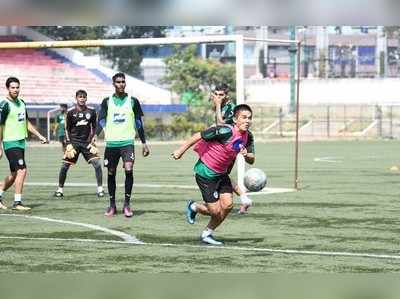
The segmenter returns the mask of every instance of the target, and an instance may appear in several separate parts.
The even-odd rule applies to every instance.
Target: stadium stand
[[[34,104],[50,104],[63,103],[74,100],[74,94],[77,89],[85,89],[88,93],[90,102],[100,103],[103,97],[113,92],[111,82],[107,77],[101,75],[82,66],[77,65],[49,50],[23,49],[11,49],[0,51],[0,82],[4,82],[8,76],[17,76],[21,81],[21,94],[27,103]],[[18,36],[0,36],[0,42],[9,41],[23,41],[25,38]]]

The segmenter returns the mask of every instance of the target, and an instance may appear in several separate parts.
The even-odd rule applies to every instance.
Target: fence
[[[300,113],[300,124],[299,134],[304,137],[327,138],[400,138],[400,106],[396,105],[302,105]],[[252,130],[256,136],[263,137],[289,137],[295,135],[295,120],[294,115],[286,113],[287,107],[271,106],[254,106],[254,117]]]

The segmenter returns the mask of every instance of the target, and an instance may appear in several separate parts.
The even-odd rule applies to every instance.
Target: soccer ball
[[[244,178],[244,184],[248,191],[253,192],[257,192],[261,190],[265,187],[267,183],[267,179],[266,175],[261,169],[255,168],[250,168],[250,169],[246,171]]]

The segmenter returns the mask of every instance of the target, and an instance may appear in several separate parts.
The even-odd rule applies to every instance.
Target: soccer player
[[[104,166],[108,168],[108,191],[110,198],[109,206],[104,214],[107,216],[114,216],[117,212],[115,193],[116,193],[116,171],[120,158],[122,158],[125,175],[125,197],[122,211],[125,217],[132,217],[133,213],[130,207],[130,203],[133,184],[133,166],[135,158],[134,149],[135,126],[142,144],[142,154],[145,158],[151,153],[146,143],[142,117],[143,113],[138,99],[128,95],[125,91],[126,85],[125,75],[122,73],[117,73],[112,78],[115,93],[111,96],[105,98],[102,102],[99,117],[97,135],[104,127],[106,145],[104,157]]]
[[[61,144],[63,153],[64,153],[66,148],[65,133],[65,115],[68,109],[68,108],[67,104],[60,104],[60,111],[56,116],[56,124],[53,133],[57,138]]]
[[[211,98],[213,102],[216,113],[215,121],[217,125],[229,124],[232,125],[234,124],[233,119],[234,114],[233,112],[235,105],[230,99],[228,93],[229,89],[227,84],[220,84],[215,88]],[[241,190],[238,184],[233,183],[233,189],[236,194],[240,197],[240,205],[239,214],[243,214],[247,212],[252,203],[251,199],[247,196],[245,192]],[[254,138],[251,132],[249,130],[249,138],[253,140]],[[230,173],[230,169],[228,173]]]
[[[195,144],[194,150],[199,154],[199,159],[194,167],[195,177],[205,203],[188,202],[187,211],[187,219],[190,224],[193,224],[197,213],[210,216],[211,218],[207,226],[201,235],[202,242],[214,245],[221,245],[224,243],[213,238],[213,232],[224,220],[232,209],[233,205],[232,195],[233,189],[228,173],[229,169],[234,162],[238,154],[242,154],[248,164],[253,164],[255,160],[254,149],[254,145],[249,136],[248,130],[251,124],[252,118],[252,110],[248,105],[242,104],[234,107],[234,126],[226,125],[213,126],[204,131],[195,134],[180,147],[171,154],[174,159],[180,159],[185,152]]]
[[[54,196],[60,198],[64,196],[63,189],[70,166],[76,164],[81,152],[86,161],[94,167],[97,184],[97,197],[104,197],[104,191],[102,185],[102,169],[97,149],[95,145],[95,138],[97,118],[96,111],[86,105],[87,99],[87,94],[85,90],[78,90],[76,93],[76,105],[67,111],[65,123],[66,125],[65,131],[66,143],[66,148],[61,168],[59,174],[59,185],[57,190],[54,194]]]
[[[3,192],[7,190],[15,183],[15,189],[14,202],[12,208],[21,211],[26,211],[31,209],[22,203],[22,195],[25,178],[27,173],[25,159],[24,157],[26,144],[25,140],[28,135],[28,131],[38,137],[42,143],[47,143],[46,138],[40,134],[34,126],[29,121],[25,103],[19,96],[20,88],[20,82],[18,78],[10,77],[6,80],[6,86],[8,93],[5,99],[0,102],[0,159],[3,154],[3,149],[8,160],[11,173],[5,179],[0,186],[0,209],[8,209],[2,201]]]

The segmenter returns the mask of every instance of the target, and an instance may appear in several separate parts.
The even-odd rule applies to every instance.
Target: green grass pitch
[[[184,210],[188,198],[200,200],[200,193],[193,189],[134,187],[133,206],[135,214],[132,219],[126,219],[120,214],[110,220],[103,215],[108,199],[96,199],[94,187],[65,187],[65,196],[62,200],[51,197],[56,187],[26,185],[24,192],[25,203],[34,209],[28,213],[0,211],[0,272],[399,272],[400,260],[375,258],[274,253],[251,250],[255,248],[285,249],[332,252],[365,253],[395,255],[399,254],[400,212],[399,190],[400,174],[389,172],[389,166],[400,164],[399,141],[327,141],[302,143],[300,157],[300,185],[303,189],[298,192],[253,196],[254,205],[246,216],[236,215],[239,199],[235,198],[235,209],[214,235],[226,242],[225,248],[215,249],[200,245],[198,236],[209,219],[199,216],[195,225],[186,224]],[[191,170],[196,158],[191,150],[181,161],[173,161],[168,154],[177,146],[171,145],[152,145],[152,156],[146,158],[140,157],[140,147],[136,148],[137,159],[134,172],[135,184],[195,185]],[[256,166],[267,173],[270,187],[293,187],[293,143],[276,143],[256,144]],[[57,183],[61,152],[58,147],[41,146],[27,148],[28,183]],[[97,225],[129,234],[151,245],[135,245],[124,243],[109,243],[101,241],[123,241],[119,237],[100,231],[74,225],[48,222],[37,219],[8,216],[12,214],[28,215]],[[67,183],[95,183],[94,170],[80,157],[78,164],[69,171]],[[3,178],[8,172],[7,159],[0,160],[0,174]],[[4,195],[4,202],[10,207],[13,199],[13,188]],[[121,208],[123,187],[117,189],[117,204]],[[123,184],[123,172],[120,164],[118,182]],[[84,242],[77,239],[99,240],[99,242]],[[233,249],[232,247],[242,247],[250,250]]]

